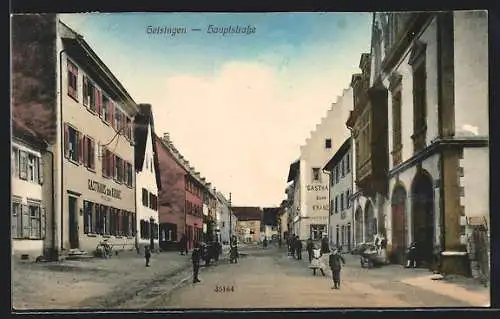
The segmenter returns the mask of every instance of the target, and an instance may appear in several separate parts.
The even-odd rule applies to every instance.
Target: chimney
[[[163,140],[168,141],[170,141],[170,138],[169,133],[164,133],[163,136]]]

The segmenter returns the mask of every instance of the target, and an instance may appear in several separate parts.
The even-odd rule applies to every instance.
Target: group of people
[[[321,244],[318,249],[311,238],[308,239],[306,245],[306,250],[308,254],[309,264],[310,262],[309,268],[313,269],[315,275],[317,268],[321,271],[322,275],[326,277],[326,272],[329,267],[332,273],[333,285],[332,289],[340,289],[340,276],[342,265],[345,265],[345,260],[338,250],[338,249],[331,250],[328,239],[325,235],[321,240]],[[303,247],[302,242],[299,238],[299,236],[293,234],[293,235],[289,237],[287,242],[288,246],[288,254],[297,260],[302,260],[302,251]]]

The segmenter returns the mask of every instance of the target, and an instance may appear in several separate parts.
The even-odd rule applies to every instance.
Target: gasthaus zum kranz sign
[[[88,179],[88,189],[114,198],[117,199],[121,199],[121,191],[117,189],[108,186],[102,183],[95,181],[91,179]]]

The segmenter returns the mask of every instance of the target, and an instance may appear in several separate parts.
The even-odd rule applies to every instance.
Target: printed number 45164
[[[223,286],[217,285],[214,290],[216,293],[233,292],[234,292],[234,286]]]

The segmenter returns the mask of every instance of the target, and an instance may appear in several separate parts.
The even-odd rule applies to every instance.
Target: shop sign
[[[109,196],[116,199],[121,199],[121,191],[117,189],[110,187],[109,187],[105,184],[95,181],[91,179],[88,179],[88,189],[104,195]]]

